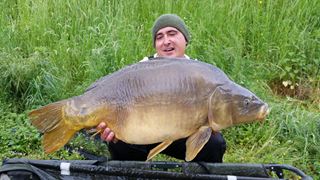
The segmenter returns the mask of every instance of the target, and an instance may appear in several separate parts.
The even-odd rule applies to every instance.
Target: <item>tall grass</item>
[[[195,1],[153,0],[147,1],[115,0],[71,1],[21,0],[1,0],[0,5],[0,101],[3,109],[0,113],[1,124],[4,129],[10,129],[8,121],[17,122],[17,127],[25,127],[28,120],[24,113],[35,107],[82,93],[94,80],[154,53],[151,38],[151,28],[155,18],[164,13],[175,13],[182,17],[188,26],[193,37],[186,51],[190,56],[216,65],[222,69],[234,80],[255,92],[273,107],[272,112],[264,124],[260,125],[254,124],[231,128],[224,131],[228,144],[228,151],[225,158],[226,162],[259,162],[263,163],[276,162],[293,164],[319,178],[320,166],[319,123],[320,99],[317,93],[313,95],[314,101],[306,100],[302,101],[284,97],[278,97],[273,94],[269,82],[275,80],[281,82],[288,80],[298,84],[303,82],[314,89],[320,89],[320,2],[316,0],[293,0],[275,1],[269,0],[245,1],[220,0],[214,1],[207,0]],[[2,150],[8,152],[13,145],[21,145],[22,156],[32,156],[32,152],[22,150],[35,147],[21,142],[25,141],[38,146],[36,131],[31,130],[32,136],[18,139]],[[9,136],[13,132],[3,131],[1,137]],[[8,140],[3,140],[3,144],[9,144]],[[49,158],[43,154],[42,158]],[[18,154],[6,156],[11,157]]]

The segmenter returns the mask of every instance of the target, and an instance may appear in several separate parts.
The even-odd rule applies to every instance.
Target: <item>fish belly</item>
[[[159,105],[157,106],[146,107],[144,106],[131,108],[126,118],[125,123],[121,129],[120,132],[116,132],[120,139],[128,143],[135,144],[150,144],[155,143],[162,142],[166,140],[175,140],[186,137],[197,131],[200,126],[207,123],[207,110],[193,106],[187,107],[176,105]]]

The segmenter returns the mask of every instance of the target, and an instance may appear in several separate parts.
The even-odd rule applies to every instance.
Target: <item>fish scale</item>
[[[47,154],[53,152],[64,146],[80,129],[96,127],[99,123],[104,122],[115,134],[116,138],[130,144],[148,144],[161,143],[151,151],[148,156],[148,160],[166,148],[175,140],[187,137],[186,150],[186,161],[192,160],[203,147],[210,137],[211,133],[235,125],[264,119],[269,111],[268,105],[247,89],[230,80],[225,73],[218,68],[210,64],[181,58],[157,58],[153,60],[134,64],[101,78],[94,83],[81,95],[44,106],[31,112],[29,116],[33,125],[44,133],[43,142],[44,149]]]

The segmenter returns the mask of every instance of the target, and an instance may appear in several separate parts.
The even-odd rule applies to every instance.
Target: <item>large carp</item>
[[[33,111],[29,115],[33,125],[43,133],[43,144],[46,154],[57,150],[66,144],[76,132],[84,128],[96,127],[101,122],[105,122],[109,128],[113,130],[117,138],[127,143],[134,144],[146,144],[161,143],[149,152],[148,160],[166,148],[175,140],[188,137],[186,144],[186,161],[192,160],[206,143],[212,133],[237,124],[264,119],[268,112],[268,105],[251,92],[230,80],[219,68],[206,63],[185,59],[157,58],[157,59],[145,62],[136,63],[104,77],[95,82],[86,90],[84,94],[50,104]]]

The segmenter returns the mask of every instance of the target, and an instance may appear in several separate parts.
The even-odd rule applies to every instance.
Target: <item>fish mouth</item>
[[[264,104],[260,109],[260,111],[259,111],[257,119],[260,120],[264,120],[268,114],[269,114],[271,110],[267,104]]]

